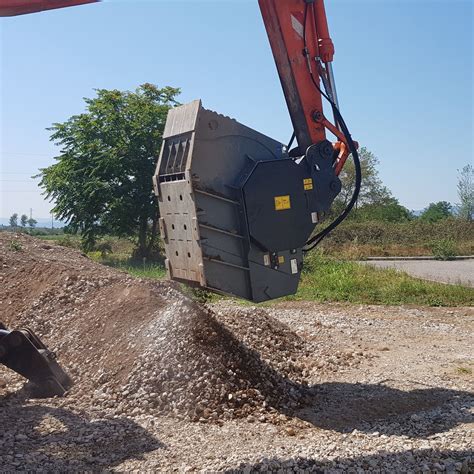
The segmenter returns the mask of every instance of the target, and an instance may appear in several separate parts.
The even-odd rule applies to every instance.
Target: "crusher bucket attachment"
[[[309,148],[304,158],[297,160],[290,158],[284,145],[229,118],[203,108],[199,100],[170,110],[165,129],[163,146],[154,179],[155,192],[158,197],[160,212],[160,230],[165,245],[167,271],[170,278],[217,292],[259,302],[294,294],[297,290],[303,263],[303,248],[316,227],[322,213],[326,212],[341,189],[341,184],[334,171],[333,146],[327,141]]]
[[[50,351],[32,331],[28,329],[9,331],[4,325],[0,323],[0,364],[2,364],[26,378],[31,384],[29,388],[33,396],[40,398],[45,398],[57,396],[63,396],[66,392],[74,383],[58,364],[54,353]]]

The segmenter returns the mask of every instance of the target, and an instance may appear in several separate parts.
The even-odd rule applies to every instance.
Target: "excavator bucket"
[[[0,363],[21,375],[25,378],[30,381],[30,391],[33,396],[40,398],[47,398],[57,396],[63,396],[73,383],[71,379],[57,363],[55,354],[49,350],[31,330],[27,329],[9,331],[4,325],[0,323]]]
[[[303,249],[323,214],[328,211],[341,186],[333,167],[333,147],[327,140],[308,149],[304,159],[292,159],[283,144],[218,113],[203,108],[199,100],[170,110],[165,129],[163,146],[154,179],[155,192],[158,197],[160,212],[160,229],[165,248],[167,269],[170,278],[218,292],[260,302],[292,294],[297,291],[303,264]]]

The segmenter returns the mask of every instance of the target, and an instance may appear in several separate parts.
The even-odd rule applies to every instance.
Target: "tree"
[[[474,168],[471,164],[467,164],[459,173],[458,190],[458,196],[460,200],[458,207],[458,216],[463,219],[469,221],[473,221],[474,211]]]
[[[398,200],[393,197],[390,191],[381,181],[378,170],[379,160],[371,151],[364,147],[359,150],[362,173],[363,178],[359,198],[356,206],[351,215],[351,219],[362,220],[405,221],[412,218],[410,211],[399,204]],[[350,201],[354,190],[355,176],[355,167],[353,161],[349,160],[340,175],[343,187],[341,193],[336,199],[333,208],[333,214],[340,214]]]
[[[363,178],[358,203],[358,207],[368,204],[379,204],[388,203],[392,197],[391,192],[383,184],[380,178],[377,168],[379,161],[377,157],[364,146],[359,151],[359,156],[361,164]],[[352,196],[354,190],[355,176],[355,167],[353,161],[349,159],[340,175],[343,187],[341,192],[336,201],[340,207],[345,207],[349,202]]]
[[[357,220],[370,221],[401,222],[409,221],[413,219],[413,215],[408,209],[401,205],[397,199],[393,197],[391,197],[381,204],[367,204],[358,209],[356,213]]]
[[[453,215],[452,205],[445,201],[441,201],[436,203],[431,203],[423,212],[420,217],[420,219],[430,222],[436,222],[447,218]]]
[[[62,148],[55,164],[40,171],[40,185],[55,204],[53,211],[56,218],[66,221],[69,230],[75,233],[81,233],[84,249],[91,249],[99,237],[108,234],[136,238],[139,256],[147,256],[158,234],[158,206],[153,194],[152,179],[161,145],[164,127],[169,109],[177,104],[176,97],[179,93],[179,89],[168,87],[160,89],[151,84],[143,84],[135,92],[100,89],[96,90],[96,98],[85,99],[86,112],[73,116],[64,123],[56,123],[49,129],[52,133],[51,141]]]
[[[21,225],[22,227],[26,227],[28,220],[28,216],[24,214],[23,214],[20,219]]]
[[[14,228],[18,227],[18,215],[19,214],[15,213],[9,218],[9,223],[10,227]]]
[[[29,218],[27,222],[29,227],[31,228],[29,229],[34,229],[37,223],[37,221],[33,218]]]

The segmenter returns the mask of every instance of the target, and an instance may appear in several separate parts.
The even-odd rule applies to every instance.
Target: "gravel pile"
[[[392,473],[474,473],[474,378],[473,341],[474,313],[472,308],[385,307],[287,302],[258,309],[223,300],[203,308],[185,296],[177,285],[130,278],[127,274],[97,265],[78,252],[19,235],[0,233],[0,320],[12,327],[31,326],[58,355],[77,383],[66,398],[33,401],[23,389],[24,379],[0,366],[0,466],[2,471],[75,472],[115,471],[124,472],[263,472]]]
[[[233,311],[216,313],[202,307],[183,294],[175,284],[132,279],[123,273],[99,266],[73,250],[46,244],[23,235],[15,236],[22,249],[11,250],[11,237],[0,234],[0,253],[5,290],[2,294],[0,319],[12,327],[31,326],[58,355],[61,362],[74,378],[75,384],[68,399],[86,403],[102,414],[124,413],[141,414],[149,413],[166,414],[202,422],[216,422],[237,417],[264,418],[281,410],[293,410],[301,404],[307,391],[301,363],[310,353],[303,340],[286,326],[262,311],[253,310],[244,315]]]
[[[246,416],[252,421],[255,414],[265,417],[267,413],[280,409],[288,410],[297,407],[301,401],[306,388],[302,376],[302,369],[296,364],[304,345],[301,340],[285,326],[267,315],[257,312],[249,315],[243,320],[231,315],[217,315],[182,297],[177,291],[171,298],[174,302],[156,318],[139,331],[134,331],[134,338],[141,340],[146,339],[147,343],[134,368],[122,394],[128,399],[137,400],[139,406],[134,413],[146,413],[155,408],[162,413],[172,413],[178,417],[185,416],[200,422]],[[130,407],[125,400],[119,406],[125,413]]]

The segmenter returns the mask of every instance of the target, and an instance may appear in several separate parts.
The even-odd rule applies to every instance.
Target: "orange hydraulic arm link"
[[[11,16],[40,12],[46,10],[75,6],[85,4],[98,2],[100,0],[0,0],[0,17]]]
[[[321,89],[323,85],[329,98],[338,107],[336,90],[332,67],[335,50],[331,39],[323,0],[258,0],[283,88],[299,147],[299,154],[304,155],[308,147],[326,140],[326,129],[340,140],[334,146],[336,157],[336,173],[339,174],[350,152],[347,139],[338,126],[333,124],[323,115],[323,94]]]

